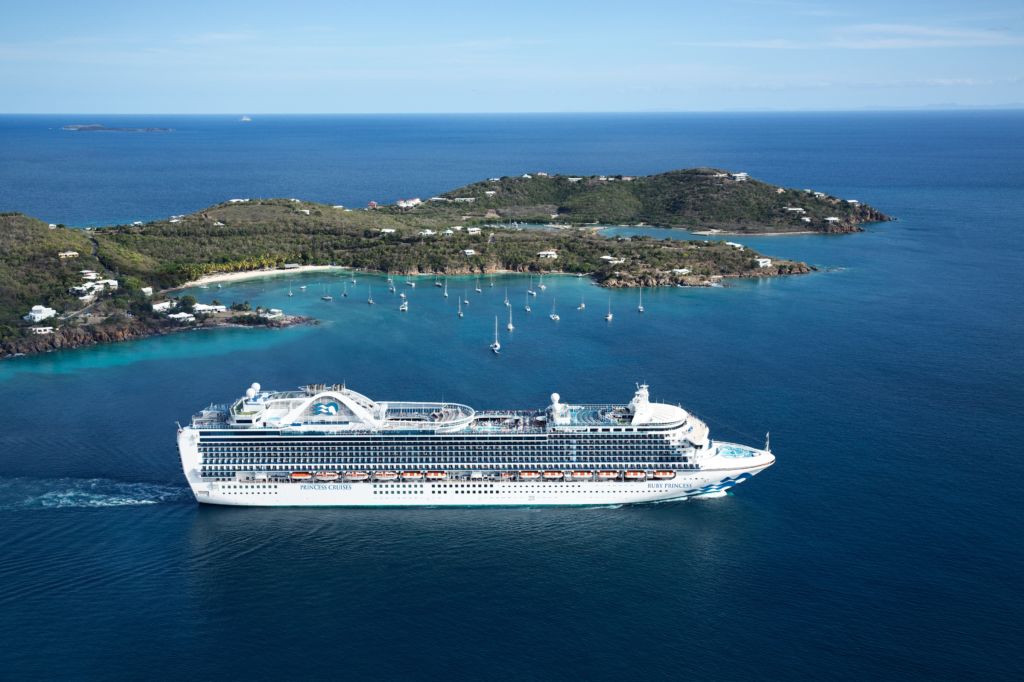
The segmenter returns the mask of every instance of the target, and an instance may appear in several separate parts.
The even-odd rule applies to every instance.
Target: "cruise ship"
[[[629,404],[566,404],[554,393],[547,408],[531,410],[476,410],[466,405],[447,402],[375,401],[342,385],[309,385],[294,391],[266,391],[254,382],[236,402],[205,408],[178,430],[178,445],[184,473],[198,503],[244,506],[523,506],[620,505],[725,496],[728,490],[774,464],[775,458],[767,441],[763,449],[711,440],[707,424],[679,406],[650,401],[648,385],[638,385]]]

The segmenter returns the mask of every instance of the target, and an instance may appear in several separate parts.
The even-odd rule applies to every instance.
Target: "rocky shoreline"
[[[281,328],[305,324],[316,324],[316,319],[298,316],[287,316],[278,320],[263,320],[253,323],[245,323],[228,320],[207,320],[197,324],[183,324],[168,320],[151,321],[129,320],[126,324],[111,323],[73,327],[62,327],[49,334],[27,336],[0,341],[0,359],[5,359],[86,347],[102,344],[115,343],[190,331],[236,327],[243,328]]]

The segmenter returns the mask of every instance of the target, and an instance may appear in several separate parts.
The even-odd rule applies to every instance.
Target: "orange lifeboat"
[[[629,470],[624,473],[624,478],[627,480],[642,480],[646,478],[646,474],[644,471],[636,470]]]
[[[423,477],[422,473],[417,471],[406,471],[401,473],[401,478],[406,481],[419,480]]]
[[[290,477],[293,480],[308,480],[312,478],[312,474],[309,472],[299,471],[291,472]]]
[[[573,471],[571,474],[571,478],[575,480],[587,480],[592,478],[593,474],[589,471]]]
[[[535,480],[540,478],[540,473],[536,471],[520,471],[519,476],[520,480]]]
[[[444,471],[426,471],[426,480],[443,480],[447,479],[448,474]]]
[[[610,470],[601,470],[603,471],[598,471],[597,475],[600,480],[611,480],[619,477],[619,472]]]
[[[543,476],[544,480],[558,480],[563,478],[563,473],[560,471],[544,471]]]
[[[397,472],[389,471],[381,471],[374,474],[375,479],[381,481],[391,481],[396,480],[399,476]]]
[[[500,479],[504,481],[511,479],[513,476],[512,472],[508,472],[506,471],[500,473]]]
[[[330,471],[320,471],[315,474],[316,480],[321,481],[333,481],[338,479],[340,475],[336,472]]]
[[[675,478],[676,474],[673,470],[656,470],[653,474],[653,478],[661,480],[669,480]]]
[[[366,472],[358,471],[351,471],[345,473],[345,479],[348,481],[363,481],[367,480],[370,476]]]

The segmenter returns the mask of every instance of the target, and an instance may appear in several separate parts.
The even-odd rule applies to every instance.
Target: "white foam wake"
[[[0,478],[0,509],[10,510],[19,509],[93,508],[148,505],[184,501],[189,499],[189,490],[184,487],[138,482],[125,482],[106,479],[80,479],[70,478],[40,479],[20,477],[16,478]]]

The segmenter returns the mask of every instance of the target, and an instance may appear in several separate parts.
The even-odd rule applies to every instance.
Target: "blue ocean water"
[[[555,277],[527,315],[523,278],[499,277],[479,295],[467,279],[450,279],[451,299],[429,285],[410,291],[410,312],[401,316],[381,277],[362,275],[347,299],[339,274],[256,279],[193,291],[200,299],[249,300],[316,316],[321,325],[287,329],[200,332],[0,363],[0,401],[7,419],[0,440],[0,670],[10,677],[136,678],[146,675],[268,679],[352,677],[569,679],[676,678],[695,673],[725,679],[784,677],[1019,678],[1022,627],[1020,454],[1024,417],[1024,314],[1019,227],[1024,221],[1024,113],[391,117],[270,117],[245,127],[230,118],[100,117],[103,124],[173,126],[169,135],[64,133],[55,129],[78,118],[0,117],[0,206],[76,226],[148,218],[189,211],[232,196],[292,196],[351,204],[431,193],[484,176],[533,170],[642,173],[701,164],[743,170],[772,182],[819,189],[868,202],[900,218],[856,235],[741,238],[764,253],[807,260],[821,269],[812,275],[699,290],[645,291],[646,314],[635,313],[637,291],[604,291],[576,277]],[[197,508],[184,488],[174,444],[174,425],[208,402],[232,399],[254,380],[272,388],[341,380],[375,398],[449,398],[481,407],[542,405],[553,390],[569,401],[626,400],[635,381],[649,381],[654,398],[684,404],[706,419],[717,437],[759,444],[769,428],[778,464],[722,500],[613,509],[360,510]],[[497,357],[486,350],[507,286],[517,326]],[[615,228],[608,232],[687,238],[681,231]],[[455,316],[455,294],[466,288],[471,302],[462,321]],[[616,316],[610,325],[601,318],[609,300]],[[325,285],[336,295],[333,304],[318,299]],[[563,321],[546,319],[554,301]],[[379,305],[365,305],[368,284]]]

